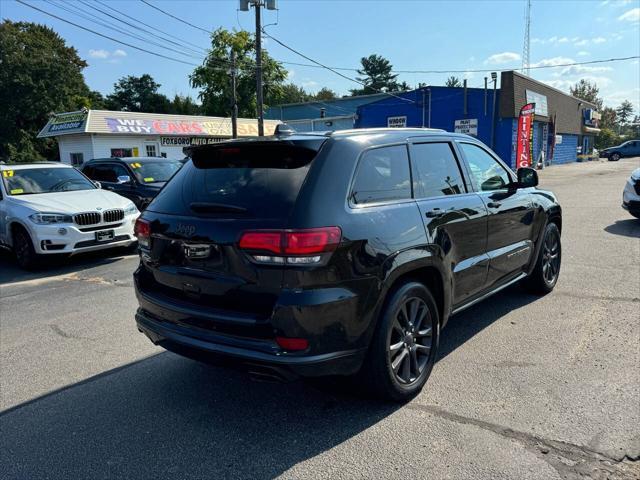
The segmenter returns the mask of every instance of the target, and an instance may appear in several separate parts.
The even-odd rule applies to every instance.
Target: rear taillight
[[[324,227],[319,228],[296,230],[281,230],[247,231],[242,234],[239,241],[239,249],[251,251],[253,259],[260,263],[302,265],[318,263],[322,261],[322,254],[334,251],[340,243],[341,237],[341,231],[339,227]],[[277,255],[267,255],[267,253]]]
[[[307,339],[301,338],[276,337],[276,342],[282,349],[292,351],[299,351],[308,349],[309,344]]]
[[[134,228],[134,234],[137,238],[140,246],[148,248],[150,245],[150,232],[151,234],[150,222],[139,217],[136,221]]]

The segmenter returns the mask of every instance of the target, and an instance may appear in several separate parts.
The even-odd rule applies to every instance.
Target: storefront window
[[[111,150],[111,157],[132,157],[133,155],[133,150],[130,148],[114,148],[112,149]]]

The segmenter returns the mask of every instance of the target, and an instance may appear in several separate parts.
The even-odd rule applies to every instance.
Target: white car
[[[623,208],[636,218],[640,218],[640,167],[639,169],[634,170],[627,182],[623,191]]]
[[[73,167],[53,162],[27,164],[0,164],[0,244],[14,251],[19,265],[24,268],[31,268],[37,265],[40,256],[56,254],[72,254],[134,244],[137,240],[134,234],[134,224],[140,212],[131,201],[112,192],[100,189],[100,185],[91,181]]]

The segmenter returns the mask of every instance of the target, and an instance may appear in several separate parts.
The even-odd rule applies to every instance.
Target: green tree
[[[76,49],[67,46],[64,40],[53,30],[46,26],[28,22],[13,22],[5,19],[0,26],[0,159],[10,159],[14,161],[55,160],[58,156],[55,139],[35,139],[48,120],[51,112],[75,111],[93,101],[91,92],[85,83],[82,71],[88,64],[78,56]]]
[[[357,70],[360,77],[355,78],[365,86],[361,89],[354,89],[350,90],[352,95],[360,95],[377,93],[381,91],[391,92],[398,90],[398,84],[396,80],[398,75],[392,73],[392,66],[388,60],[380,55],[373,54],[369,56],[361,58],[361,62],[362,68]]]
[[[313,97],[313,99],[320,101],[335,100],[333,99],[339,98],[338,97],[337,93],[330,89],[326,87],[322,87]]]
[[[277,85],[272,89],[269,103],[274,104],[278,104],[297,103],[309,101],[312,97],[304,88],[291,83],[288,83],[283,85]]]
[[[232,92],[230,76],[230,56],[232,49],[236,56],[237,76],[237,96],[239,116],[255,118],[257,113],[255,62],[255,37],[247,31],[230,31],[220,28],[211,34],[211,48],[202,65],[195,68],[189,78],[192,87],[199,89],[198,97],[201,101],[203,112],[209,115],[226,116],[230,115]],[[286,79],[287,75],[286,69],[269,55],[267,51],[263,49],[262,64],[264,89],[263,94],[266,106],[277,103],[278,91]]]
[[[615,130],[617,126],[617,115],[615,109],[608,107],[604,107],[601,111],[600,128],[603,129],[607,128],[608,129]]]
[[[451,76],[446,80],[445,85],[447,87],[461,87],[462,85],[460,79],[455,76]]]
[[[629,100],[624,100],[621,104],[616,110],[617,117],[619,118],[619,123],[622,125],[626,125],[628,119],[632,117],[633,111],[633,105]]]
[[[154,80],[149,74],[144,74],[140,77],[132,76],[121,77],[114,85],[114,92],[107,96],[107,104],[111,110],[118,110],[136,112],[159,113],[169,113],[171,106],[170,100],[164,95],[158,92],[161,85]]]
[[[170,109],[170,113],[174,114],[189,115],[197,115],[201,114],[201,108],[189,95],[185,96],[176,94],[171,102]]]
[[[589,81],[582,78],[579,82],[572,87],[570,87],[570,94],[575,97],[586,101],[596,105],[598,111],[601,111],[603,108],[603,100],[598,96],[599,90],[596,83],[592,83]]]
[[[600,150],[609,147],[617,145],[622,141],[615,131],[609,128],[602,128],[596,137],[595,142],[595,147]]]

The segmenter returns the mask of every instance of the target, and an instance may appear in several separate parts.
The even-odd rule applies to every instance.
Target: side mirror
[[[538,185],[538,175],[535,169],[525,167],[517,169],[518,188],[527,188],[534,187]]]
[[[97,187],[95,188],[101,189],[102,187],[101,183],[98,181],[92,181],[92,183]]]
[[[117,183],[120,184],[125,184],[130,183],[131,179],[128,175],[117,176]]]

